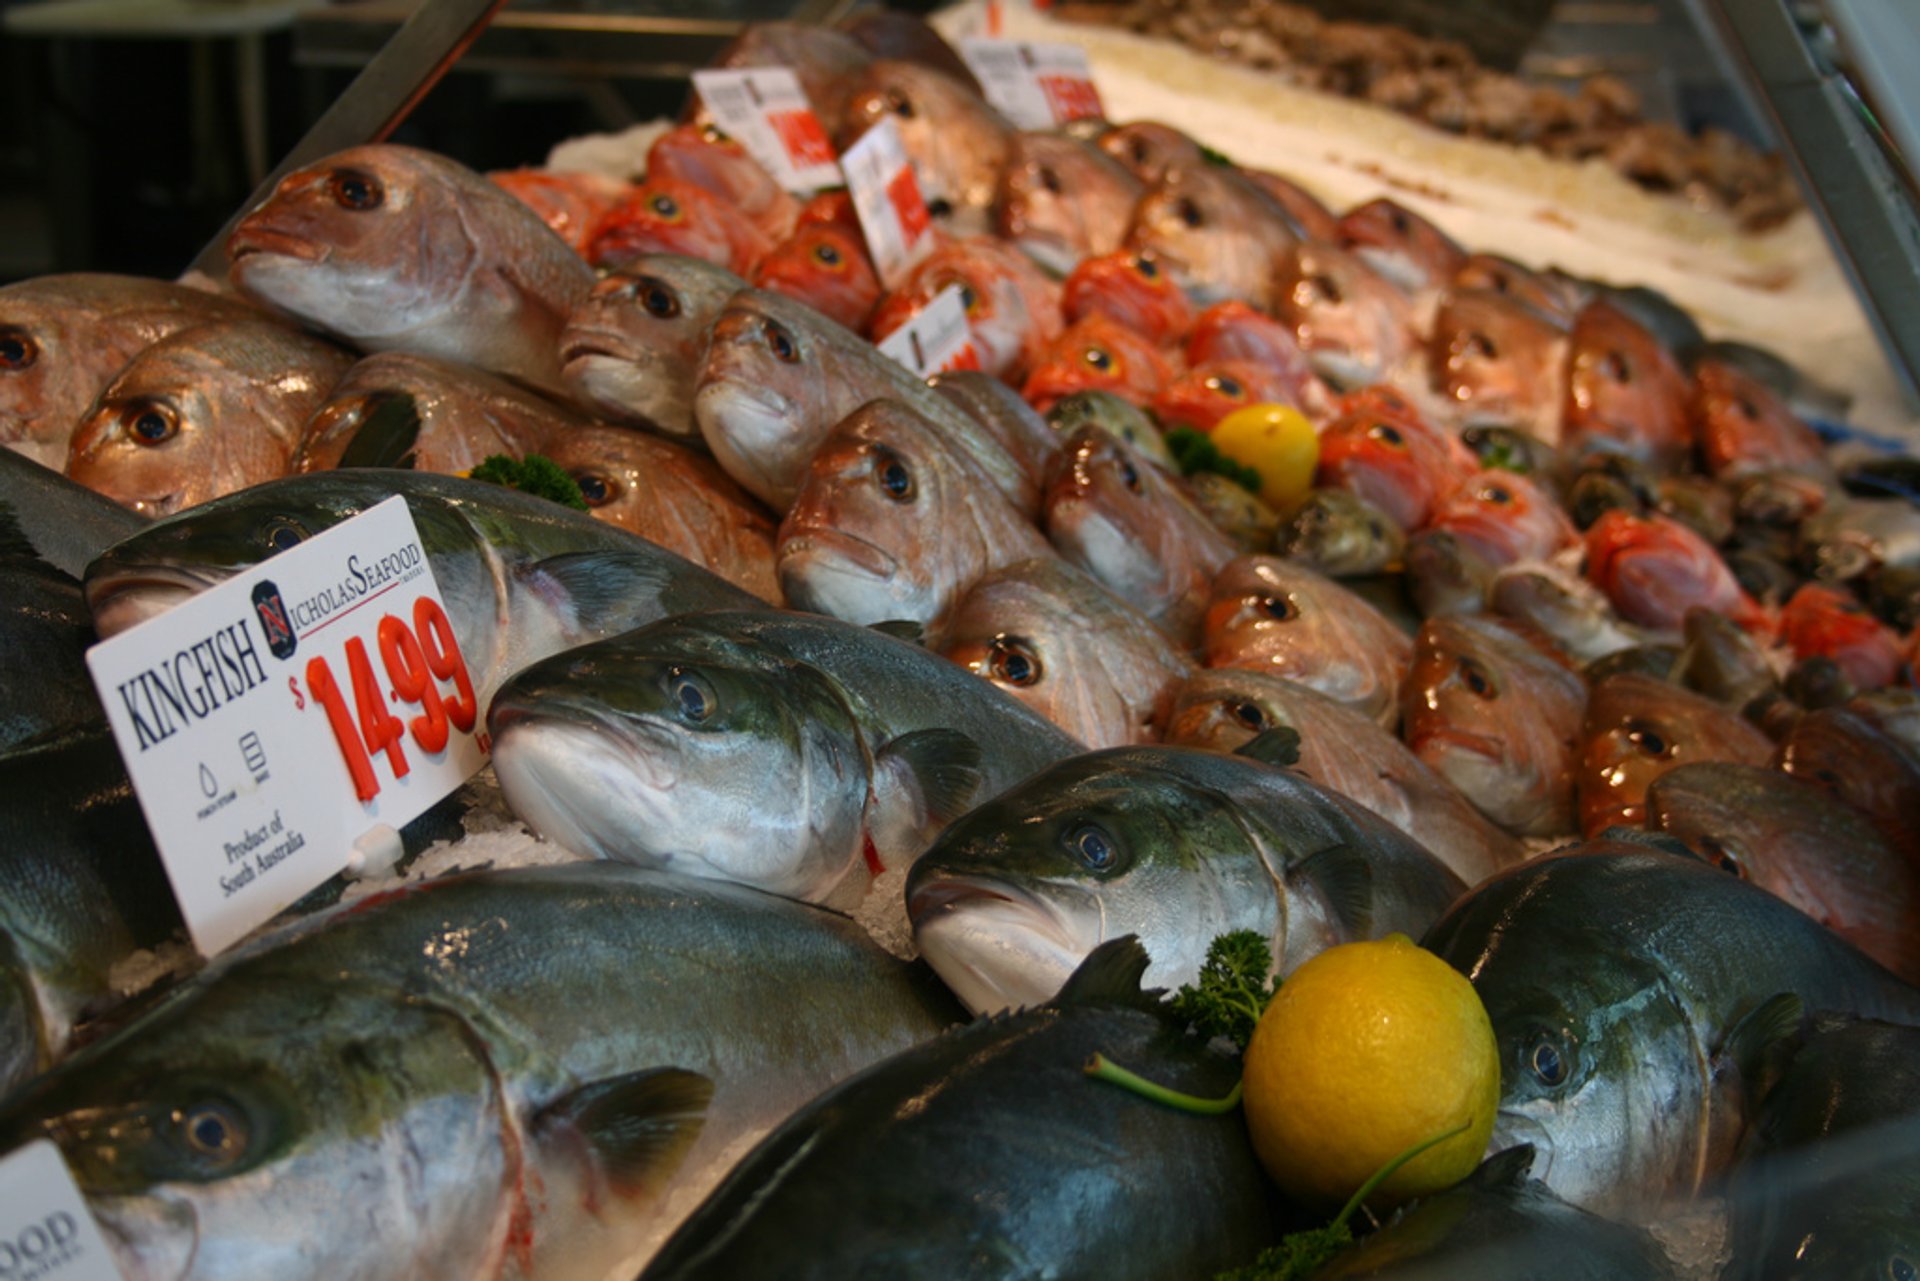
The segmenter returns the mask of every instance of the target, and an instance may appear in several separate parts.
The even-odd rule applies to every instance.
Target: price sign
[[[882,283],[890,289],[897,286],[912,266],[932,251],[935,241],[931,218],[893,118],[887,117],[866,132],[842,157],[841,165],[861,228]]]
[[[961,289],[958,285],[949,285],[903,325],[878,342],[878,349],[922,378],[946,371],[981,368],[978,353],[974,346]]]
[[[221,951],[353,861],[355,840],[377,828],[399,829],[478,771],[489,749],[472,681],[406,502],[397,496],[89,650],[89,667],[194,942],[207,956]]]
[[[787,68],[770,67],[729,70],[705,70],[693,72],[694,86],[721,129],[733,137],[789,192],[805,195],[843,182],[832,145],[795,74]]]
[[[41,1139],[0,1159],[0,1279],[32,1278],[36,1281],[122,1281],[110,1252],[55,1144]]]
[[[1075,120],[1104,118],[1104,108],[1092,78],[1085,50],[1074,44],[1017,42],[988,38],[974,38],[961,41],[961,54],[978,79],[989,102],[1023,129],[1046,129]]]

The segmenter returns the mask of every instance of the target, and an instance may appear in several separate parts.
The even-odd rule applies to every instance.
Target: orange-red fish
[[[1581,544],[1580,534],[1553,496],[1519,473],[1498,469],[1478,472],[1437,503],[1426,528],[1451,532],[1467,549],[1497,568],[1521,560],[1545,559]]]
[[[1195,365],[1169,383],[1154,397],[1150,407],[1164,429],[1182,425],[1203,432],[1210,431],[1224,416],[1248,405],[1264,403],[1299,404],[1292,384],[1262,364],[1241,360],[1219,360]]]
[[[1467,258],[1464,250],[1431,222],[1388,198],[1379,198],[1350,209],[1341,219],[1341,244],[1354,251],[1407,292],[1440,288],[1456,275]]]
[[[1078,391],[1107,390],[1144,407],[1175,376],[1175,364],[1133,330],[1097,313],[1074,323],[1047,347],[1028,375],[1021,393],[1036,410],[1044,413],[1059,400]]]
[[[1582,833],[1590,838],[1612,825],[1642,826],[1647,816],[1646,796],[1655,779],[1684,763],[1722,761],[1759,766],[1767,763],[1775,748],[1769,737],[1736,713],[1694,692],[1643,674],[1629,672],[1613,674],[1598,682],[1590,692],[1576,777]]]
[[[645,171],[647,179],[666,178],[698,187],[751,220],[770,241],[779,241],[792,232],[801,205],[737,141],[706,125],[681,125],[662,134],[649,149]]]
[[[1614,305],[1601,300],[1582,309],[1573,324],[1562,425],[1563,444],[1573,453],[1594,449],[1617,450],[1637,458],[1672,466],[1684,461],[1693,441],[1688,417],[1689,381],[1673,357],[1652,333]]]
[[[616,267],[641,254],[674,253],[699,258],[746,277],[774,243],[749,217],[698,186],[665,176],[647,178],[607,212],[591,235],[585,257],[597,267]]]
[[[1526,304],[1498,293],[1457,289],[1448,291],[1435,318],[1427,348],[1431,387],[1459,406],[1463,422],[1515,426],[1552,445],[1559,444],[1569,341],[1564,327]]]
[[[761,259],[751,278],[756,287],[781,293],[807,304],[850,330],[863,331],[882,294],[881,283],[862,236],[834,222],[815,222],[802,225]]]
[[[1685,525],[1661,515],[1636,516],[1619,508],[1604,513],[1586,532],[1587,578],[1605,593],[1623,619],[1649,627],[1678,631],[1689,608],[1702,605],[1727,615],[1751,631],[1771,634],[1774,620],[1740,586],[1716,550]]]
[[[796,222],[796,227],[820,223],[837,225],[853,234],[861,234],[861,227],[850,193],[843,188],[819,193],[808,200],[801,206]]]
[[[630,184],[600,174],[526,168],[488,173],[488,179],[539,214],[543,222],[579,254],[585,252],[589,238],[603,216],[630,191]]]
[[[1416,352],[1414,305],[1398,288],[1356,256],[1327,244],[1303,243],[1278,258],[1275,268],[1272,314],[1289,329],[1319,375],[1338,388],[1364,387],[1384,380]]]
[[[1825,470],[1825,453],[1819,437],[1765,384],[1726,361],[1706,359],[1693,370],[1692,431],[1702,463],[1716,476],[1780,468]]]
[[[1791,648],[1796,658],[1820,656],[1833,660],[1857,690],[1868,691],[1896,683],[1904,661],[1900,637],[1871,614],[1848,590],[1808,581],[1787,601],[1780,614],[1779,641]]]
[[[1404,530],[1411,531],[1427,524],[1437,503],[1449,496],[1477,470],[1477,461],[1455,435],[1430,425],[1414,413],[1359,412],[1342,413],[1321,431],[1317,485],[1348,490],[1378,508]]]
[[[1244,303],[1229,301],[1209,307],[1196,318],[1185,347],[1185,358],[1191,367],[1214,361],[1250,362],[1263,366],[1287,387],[1285,402],[1309,408],[1316,413],[1323,409],[1326,392],[1290,329]]]
[[[1016,383],[1062,329],[1059,286],[1046,277],[1028,258],[1004,243],[982,236],[944,243],[914,267],[899,285],[882,296],[869,321],[869,332],[876,343],[902,326],[949,286],[959,286],[974,346],[982,371]]]
[[[1153,255],[1127,250],[1086,258],[1067,276],[1062,293],[1062,313],[1068,325],[1095,314],[1101,314],[1133,330],[1155,346],[1170,346],[1185,337],[1194,323],[1194,307],[1172,276]]]

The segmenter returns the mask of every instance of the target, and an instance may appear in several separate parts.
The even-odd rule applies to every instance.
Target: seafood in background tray
[[[1322,408],[1325,393],[1307,357],[1288,328],[1243,303],[1230,300],[1208,308],[1196,318],[1185,344],[1185,357],[1190,367],[1216,361],[1236,361],[1256,364],[1268,371],[1285,390],[1277,399],[1318,413]]]
[[[344,339],[365,351],[406,350],[455,360],[562,392],[557,341],[560,329],[594,283],[592,270],[526,206],[473,171],[434,153],[389,144],[351,148],[286,176],[269,197],[242,220],[226,242],[233,282],[244,293]]]
[[[1186,336],[1194,320],[1194,308],[1185,293],[1156,257],[1127,249],[1114,253],[1086,258],[1068,275],[1062,287],[1062,316],[1069,325],[1098,313],[1138,333],[1149,342],[1159,347],[1177,343]]]
[[[1781,1078],[1767,1091],[1726,1188],[1732,1215],[1729,1238],[1733,1254],[1723,1275],[1730,1281],[1755,1281],[1775,1277],[1895,1277],[1914,1267],[1913,1221],[1920,1194],[1916,1144],[1920,1144],[1919,1087],[1915,1069],[1920,1029],[1875,1021],[1818,1016]]]
[[[872,876],[915,858],[944,824],[1048,764],[1084,750],[1076,741],[1002,692],[920,646],[836,619],[764,610],[688,613],[523,669],[502,689],[490,713],[495,765],[506,799],[534,830],[578,853],[748,884],[775,893],[817,901],[856,902]]]
[[[938,638],[942,655],[998,686],[1093,749],[1157,741],[1171,695],[1196,669],[1191,659],[1139,613],[1078,568],[1049,555],[998,569],[976,580],[958,602]]]
[[[65,466],[70,437],[97,397],[135,354],[175,332],[211,322],[260,315],[257,309],[243,302],[168,282],[104,274],[47,275],[0,287],[0,443],[57,471]]]
[[[1306,686],[1262,671],[1218,669],[1197,673],[1180,687],[1167,720],[1166,743],[1231,752],[1268,730],[1287,727],[1300,735],[1295,771],[1367,808],[1422,843],[1469,886],[1523,857],[1521,845],[1481,816],[1463,795],[1372,719]]]
[[[1048,487],[1043,515],[1047,536],[1059,552],[1184,645],[1192,639],[1205,610],[1209,583],[1239,550],[1182,491],[1177,480],[1099,427],[1083,427],[1067,439],[1063,456]]]
[[[813,1281],[881,1274],[898,1279],[972,1278],[1024,1269],[1035,1275],[1146,1281],[1172,1275],[1207,1275],[1251,1257],[1271,1238],[1259,1167],[1237,1118],[1186,1116],[1121,1090],[1089,1088],[1081,1066],[1098,1051],[1175,1089],[1213,1098],[1231,1087],[1232,1058],[1181,1032],[1153,992],[1140,990],[1147,958],[1135,941],[1117,941],[1089,959],[1047,1006],[971,1026],[900,1055],[817,1099],[753,1151],[656,1257],[641,1281],[695,1281],[699,1279]]]
[[[1646,825],[1679,839],[1705,859],[1787,901],[1912,983],[1920,974],[1920,944],[1912,926],[1920,911],[1920,875],[1859,811],[1810,782],[1765,766],[1720,762],[1699,762],[1680,766],[1656,778],[1646,793]]]
[[[1400,564],[1407,543],[1402,528],[1378,508],[1350,491],[1336,488],[1314,488],[1281,513],[1271,546],[1275,553],[1307,565],[1332,578],[1350,578],[1382,573]]]
[[[1405,532],[1428,524],[1435,507],[1477,472],[1477,461],[1452,432],[1433,427],[1416,414],[1359,411],[1342,414],[1322,428],[1316,484],[1351,491],[1383,513]]]
[[[307,422],[291,471],[316,471],[348,466],[399,467],[450,474],[465,473],[494,454],[519,458],[534,452],[550,452],[553,442],[588,425],[578,413],[500,378],[443,360],[406,353],[385,353],[360,361],[339,380]]]
[[[1298,404],[1294,384],[1265,365],[1243,360],[1219,360],[1194,365],[1163,388],[1152,402],[1153,413],[1166,430],[1181,426],[1207,433],[1225,416],[1248,405],[1268,403]]]
[[[574,478],[594,517],[656,543],[768,603],[781,604],[775,557],[775,523],[758,503],[742,491],[709,458],[640,431],[584,423],[549,439],[539,450]]]
[[[642,254],[673,253],[700,259],[745,277],[777,242],[750,217],[727,200],[689,182],[666,176],[649,175],[606,212],[590,237],[584,257],[596,267],[617,267]]]
[[[613,421],[645,427],[684,444],[702,443],[692,409],[696,379],[710,328],[729,299],[747,284],[727,269],[681,255],[663,254],[638,257],[609,273],[574,310],[558,342],[567,385],[581,402]]]
[[[1398,932],[1419,935],[1463,888],[1459,879],[1422,846],[1370,811],[1298,774],[1238,755],[1160,745],[1089,752],[1046,768],[951,825],[913,867],[907,886],[908,910],[920,952],[970,1009],[987,1012],[1045,1001],[1096,946],[1135,933],[1153,958],[1146,977],[1156,986],[1195,981],[1208,943],[1220,933],[1247,928],[1267,938],[1283,975],[1333,944]]]
[[[1177,365],[1145,338],[1116,320],[1097,312],[1078,320],[1047,344],[1025,379],[1021,394],[1044,415],[1062,398],[1085,391],[1107,391],[1144,407],[1175,375]]]
[[[1521,474],[1506,470],[1489,470],[1476,473],[1436,504],[1425,529],[1450,532],[1471,552],[1496,568],[1524,560],[1544,560],[1581,547],[1581,537],[1554,497]]]
[[[1598,301],[1581,310],[1573,322],[1566,376],[1566,398],[1559,431],[1569,452],[1618,450],[1641,460],[1672,467],[1685,462],[1694,440],[1689,414],[1690,384],[1676,360],[1648,330],[1608,302]]]
[[[1910,1021],[1920,1020],[1920,994],[1790,905],[1697,859],[1619,842],[1592,842],[1508,870],[1460,899],[1421,941],[1472,980],[1490,1016],[1504,1070],[1494,1146],[1526,1141],[1538,1150],[1537,1174],[1556,1194],[1598,1213],[1646,1214],[1671,1197],[1690,1197],[1726,1170],[1753,1102],[1740,1091],[1806,1010],[1830,1009]]]
[[[1177,129],[1154,121],[1137,121],[1111,128],[1099,135],[1095,141],[1101,149],[1127,167],[1143,184],[1152,185],[1159,182],[1168,170],[1178,167],[1191,167],[1206,163],[1200,144]]]
[[[1817,435],[1765,384],[1724,360],[1705,359],[1693,367],[1692,432],[1701,462],[1714,476],[1732,476],[1755,470],[1805,469],[1821,475],[1827,468],[1824,449]]]
[[[982,371],[1015,383],[1061,333],[1059,289],[1019,252],[987,237],[975,237],[940,246],[912,269],[899,286],[883,295],[867,326],[876,343],[901,327],[949,286],[959,286],[972,341]]]
[[[489,172],[485,177],[532,209],[550,229],[578,253],[584,255],[589,239],[600,220],[630,189],[629,183],[594,173],[560,171],[532,168]]]
[[[719,1180],[729,1151],[765,1132],[826,1086],[937,1033],[950,1021],[951,999],[868,940],[854,922],[749,891],[601,864],[459,875],[354,904],[231,959],[9,1100],[0,1114],[0,1140],[10,1145],[50,1136],[61,1148],[124,1270],[201,1278],[415,1278],[483,1275],[596,1281],[667,1234],[685,1203]],[[566,947],[528,947],[528,941],[562,937]]]
[[[967,450],[1020,511],[1037,511],[1041,482],[983,425],[863,339],[795,300],[761,290],[743,290],[730,300],[712,328],[697,382],[695,415],[707,444],[719,464],[744,488],[782,515],[792,504],[806,475],[807,463],[833,427],[859,407],[877,399],[896,400],[919,412]]]
[[[794,607],[865,625],[898,620],[915,622],[936,633],[965,590],[985,573],[1052,551],[1032,521],[1011,503],[969,453],[933,422],[900,402],[876,399],[843,419],[821,443],[778,534],[778,574],[785,596]]]
[[[1317,374],[1338,388],[1362,388],[1393,376],[1418,351],[1413,304],[1395,286],[1357,257],[1330,245],[1308,242],[1288,250],[1274,262],[1270,313],[1290,330]]]
[[[1440,289],[1456,276],[1468,257],[1463,249],[1432,223],[1390,199],[1382,198],[1366,202],[1346,212],[1340,220],[1341,244],[1368,262],[1371,266],[1408,293]]]
[[[1688,609],[1699,606],[1715,609],[1754,631],[1771,634],[1775,621],[1743,591],[1717,550],[1684,525],[1656,513],[1642,518],[1618,509],[1607,511],[1586,531],[1586,576],[1607,595],[1624,620],[1668,631],[1678,630]]]
[[[1733,710],[1741,711],[1779,689],[1779,678],[1765,648],[1753,635],[1709,608],[1689,609],[1683,621],[1684,643],[1674,662],[1669,678]]]
[[[1009,156],[1015,131],[1011,123],[965,84],[935,69],[910,62],[880,59],[850,77],[845,87],[846,113],[835,138],[843,152],[883,118],[894,118],[920,192],[937,224],[956,235],[982,234],[990,229],[997,185]]]
[[[356,358],[335,345],[263,317],[218,322],[177,333],[139,353],[109,385],[73,435],[66,471],[70,478],[147,515],[159,517],[254,484],[288,474],[306,422]]]
[[[1366,601],[1338,583],[1302,565],[1272,556],[1245,556],[1223,567],[1213,582],[1204,620],[1204,655],[1207,666],[1250,668],[1304,684],[1390,728],[1399,719],[1398,694],[1413,654],[1409,637]]]
[[[1434,320],[1426,354],[1433,389],[1457,406],[1462,422],[1499,424],[1519,427],[1552,446],[1560,444],[1569,342],[1565,327],[1517,300],[1495,293],[1453,289],[1447,293]]]
[[[754,287],[784,294],[808,305],[843,326],[857,332],[864,329],[883,292],[877,272],[860,234],[835,222],[811,222],[798,227],[757,263],[751,279]]]
[[[873,62],[873,55],[849,34],[810,22],[776,21],[750,23],[707,65],[723,69],[778,67],[794,71],[817,118],[831,137],[839,132],[844,122],[853,76]],[[697,93],[690,88],[682,119],[698,124],[706,116]]]
[[[1871,690],[1896,683],[1906,662],[1900,637],[1874,617],[1847,591],[1811,582],[1803,585],[1781,610],[1779,639],[1800,659],[1817,656],[1832,659],[1857,690]]]
[[[1093,144],[1067,135],[1023,131],[1014,135],[1005,167],[1001,173],[995,206],[995,231],[1054,275],[1065,276],[1084,259],[1119,251],[1143,185],[1125,168]]]
[[[355,469],[308,474],[270,482],[165,518],[112,548],[89,567],[85,581],[88,604],[101,637],[113,636],[397,494],[406,497],[466,665],[480,710],[506,675],[547,654],[685,610],[755,605],[754,598],[708,571],[642,539],[549,501],[493,485],[413,471]]]
[[[1751,723],[1713,701],[1650,676],[1625,672],[1598,681],[1590,691],[1575,776],[1582,830],[1591,837],[1614,825],[1641,826],[1645,819],[1647,790],[1658,777],[1685,763],[1717,760],[1758,766],[1766,764],[1775,750],[1772,741]]]
[[[1133,210],[1125,245],[1130,248],[1155,254],[1197,304],[1206,305],[1233,298],[1267,310],[1274,301],[1274,261],[1300,241],[1299,229],[1289,214],[1260,187],[1236,171],[1205,163],[1173,167],[1150,185]]]
[[[800,202],[783,188],[737,141],[709,126],[683,125],[664,132],[649,148],[645,169],[646,180],[665,178],[700,188],[734,210],[746,216],[770,241],[779,242],[792,232],[801,207]]]
[[[1861,580],[1886,568],[1920,568],[1920,507],[1902,499],[1852,498],[1829,503],[1802,521],[1797,536],[1797,555],[1801,568],[1822,581],[1839,582]]]

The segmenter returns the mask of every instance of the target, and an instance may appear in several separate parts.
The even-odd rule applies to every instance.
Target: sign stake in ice
[[[488,748],[471,680],[406,500],[397,496],[89,650],[88,665],[191,935],[202,953],[214,955],[356,860],[355,844],[372,829],[398,829],[460,785],[483,765]]]
[[[947,286],[903,325],[878,342],[878,350],[922,378],[953,370],[980,368],[979,357],[973,343],[961,286],[954,284]]]
[[[882,283],[889,289],[898,286],[910,268],[933,250],[935,239],[931,217],[894,120],[888,116],[867,131],[842,157],[841,165],[861,228]]]
[[[1084,49],[1074,44],[1021,42],[987,38],[974,38],[961,41],[961,55],[982,85],[986,99],[1022,129],[1047,129],[1076,120],[1104,118],[1104,111]]]
[[[721,129],[739,141],[749,154],[787,191],[803,195],[843,182],[830,141],[812,108],[796,75],[785,67],[705,70],[693,72],[694,86]]]

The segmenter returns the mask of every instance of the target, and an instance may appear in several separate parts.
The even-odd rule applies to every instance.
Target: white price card
[[[0,1159],[0,1279],[24,1281],[122,1281],[108,1247],[57,1147],[43,1138]]]
[[[211,957],[350,864],[355,840],[381,826],[396,830],[460,785],[483,765],[489,749],[470,676],[406,501],[396,496],[91,649],[89,667],[193,940]]]
[[[843,182],[832,146],[795,73],[784,67],[694,71],[692,78],[697,92],[721,129],[739,141],[749,154],[788,192],[805,195]]]
[[[961,55],[980,82],[986,99],[1022,129],[1046,129],[1075,120],[1104,118],[1104,111],[1084,49],[1075,44],[1019,42],[989,38],[974,38],[961,41]]]
[[[877,344],[878,350],[922,378],[946,371],[981,368],[978,353],[973,344],[961,287],[954,283],[941,290],[928,305],[917,312],[904,325],[890,333]]]
[[[928,209],[893,118],[889,116],[871,128],[842,156],[841,165],[861,228],[882,283],[889,289],[897,286],[911,267],[933,250],[936,239]]]

